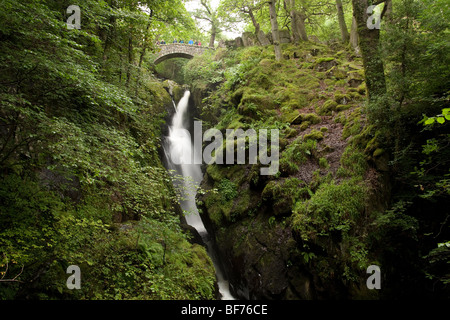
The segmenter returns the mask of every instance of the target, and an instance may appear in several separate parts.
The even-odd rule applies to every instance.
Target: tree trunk
[[[151,10],[150,9],[149,20],[146,27],[145,32],[142,48],[139,59],[137,72],[136,83],[135,95],[137,96],[138,94],[138,90],[140,83],[141,69],[144,58],[146,53],[148,41],[148,35],[150,27],[152,23],[153,14],[153,10]]]
[[[211,35],[209,45],[210,48],[214,48],[215,44],[216,32],[217,34],[216,30],[216,27],[213,25],[212,24],[211,31]]]
[[[260,28],[260,24],[257,21],[251,8],[247,8],[249,9],[243,12],[246,13],[250,16],[252,23],[255,28],[255,34],[257,38],[257,39],[261,46],[266,46],[270,44],[269,40],[267,38],[264,33]]]
[[[300,40],[307,41],[308,41],[308,37],[306,32],[305,23],[305,18],[304,14],[301,13],[296,10],[296,7],[295,0],[285,0],[285,6],[287,10],[289,13],[291,20],[291,25],[294,43],[299,43]]]
[[[358,36],[357,23],[355,17],[352,18],[352,23],[350,37],[350,44],[352,48],[356,51],[358,51]]]
[[[342,1],[340,0],[336,0],[337,13],[338,17],[339,27],[340,25],[341,36],[343,43],[348,43],[350,38],[347,26],[345,21],[345,17],[343,8]]]
[[[379,52],[380,30],[376,28],[372,29],[368,29],[367,22],[369,17],[367,13],[368,4],[368,0],[352,0],[354,17],[357,23],[359,40],[359,44],[364,64],[366,84],[369,98],[369,101],[374,101],[375,98],[383,96],[386,92],[386,85],[384,71],[384,66]]]
[[[291,20],[291,25],[293,40],[294,43],[298,44],[300,40],[301,36],[300,36],[298,23],[297,19],[297,15],[295,9],[295,0],[284,0],[285,7],[287,12],[289,13]]]
[[[128,61],[127,72],[126,87],[128,88],[130,84],[131,79],[131,75],[133,60],[133,41],[131,33],[129,36],[128,43]]]
[[[297,25],[299,29],[300,36],[303,41],[309,41],[308,36],[306,30],[305,23],[306,17],[304,13],[296,11],[297,21]]]
[[[282,60],[282,56],[278,26],[276,8],[276,0],[272,0],[268,2],[269,6],[270,18],[271,23],[272,35],[275,52],[275,57],[277,61],[278,61]]]

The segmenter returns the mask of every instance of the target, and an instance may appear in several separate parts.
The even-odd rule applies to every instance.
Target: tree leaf
[[[430,125],[434,123],[435,122],[435,118],[428,118],[424,123],[424,125]]]

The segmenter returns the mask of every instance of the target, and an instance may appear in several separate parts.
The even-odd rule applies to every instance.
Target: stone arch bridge
[[[183,58],[191,59],[195,56],[203,54],[206,50],[216,50],[208,47],[201,47],[203,46],[184,44],[174,43],[172,44],[159,45],[160,51],[156,55],[154,62],[155,65],[167,59],[180,57]]]

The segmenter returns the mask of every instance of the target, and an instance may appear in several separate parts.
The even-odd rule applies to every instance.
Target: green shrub
[[[321,184],[310,200],[297,202],[294,209],[293,229],[299,233],[302,239],[306,241],[321,236],[328,236],[330,231],[338,231],[344,233],[348,233],[355,224],[359,216],[363,211],[365,205],[366,189],[361,184],[354,180],[346,180],[337,185],[335,182]]]
[[[238,193],[236,184],[228,179],[224,179],[219,182],[218,189],[221,196],[223,202],[226,202],[234,199],[237,197]]]

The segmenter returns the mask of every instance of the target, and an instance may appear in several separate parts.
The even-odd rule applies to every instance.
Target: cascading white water
[[[198,154],[195,150],[189,135],[185,135],[187,128],[187,113],[189,105],[190,91],[186,91],[183,97],[179,102],[172,120],[172,125],[169,129],[169,136],[164,147],[169,169],[175,170],[183,177],[181,189],[183,194],[182,196],[181,207],[185,213],[186,222],[197,230],[206,246],[215,268],[218,282],[219,290],[222,296],[222,300],[233,300],[234,298],[230,293],[228,281],[224,278],[219,261],[216,255],[211,241],[197,209],[195,199],[198,188],[203,178],[203,174],[200,165],[194,164],[185,164],[188,163],[198,163],[198,161],[191,161],[190,157]],[[175,163],[182,163],[176,166]],[[183,158],[188,156],[189,159]]]

